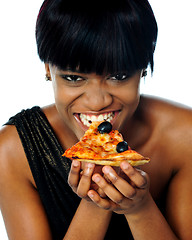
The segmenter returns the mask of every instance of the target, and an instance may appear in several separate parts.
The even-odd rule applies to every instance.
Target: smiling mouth
[[[109,112],[101,114],[87,114],[79,113],[78,115],[79,119],[83,124],[84,126],[88,127],[90,126],[92,122],[99,121],[106,121],[113,122],[113,121],[115,117],[120,112],[118,111],[112,111],[110,112]]]

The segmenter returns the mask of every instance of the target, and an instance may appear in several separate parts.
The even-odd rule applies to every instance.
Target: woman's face
[[[139,101],[139,86],[141,75],[141,71],[136,72],[133,76],[129,76],[125,73],[121,73],[105,76],[97,75],[94,73],[89,74],[81,73],[77,71],[73,72],[69,70],[63,71],[52,65],[46,63],[46,72],[51,77],[53,85],[56,107],[63,120],[76,135],[80,139],[89,126],[92,121],[98,121],[107,120],[111,122],[115,129],[121,129],[129,120],[137,108]]]

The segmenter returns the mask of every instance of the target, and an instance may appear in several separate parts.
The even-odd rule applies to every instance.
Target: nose
[[[109,89],[108,89],[100,83],[98,81],[96,84],[92,84],[87,87],[84,93],[84,103],[86,107],[87,108],[92,111],[100,111],[108,107],[112,104],[113,100],[113,96],[110,94]]]

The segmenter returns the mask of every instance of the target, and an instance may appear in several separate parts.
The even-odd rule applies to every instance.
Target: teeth
[[[103,115],[99,115],[98,120],[99,121],[103,121],[104,120]]]
[[[88,126],[88,127],[90,126],[92,122],[97,121],[105,121],[103,120],[111,121],[113,119],[114,115],[114,114],[115,113],[111,112],[107,114],[93,115],[80,114],[80,118],[84,125]]]
[[[97,121],[97,117],[95,116],[94,115],[91,119],[91,121]]]

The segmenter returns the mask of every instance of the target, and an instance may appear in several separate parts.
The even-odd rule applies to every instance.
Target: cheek
[[[73,89],[69,89],[69,88],[60,84],[61,85],[57,84],[53,84],[53,86],[55,101],[56,105],[61,106],[63,107],[61,108],[64,108],[71,105],[74,101],[77,97],[78,99],[78,94],[75,90],[74,92]]]
[[[124,103],[125,104],[131,106],[129,105],[134,105],[138,103],[140,96],[139,86],[137,85],[132,85],[134,86],[125,87],[118,90],[118,93],[119,97]]]
[[[70,110],[70,107],[73,102],[74,97],[70,95],[68,91],[64,88],[60,88],[56,87],[55,89],[54,87],[54,91],[55,105],[59,114],[62,118],[63,120],[68,121],[69,114]]]

